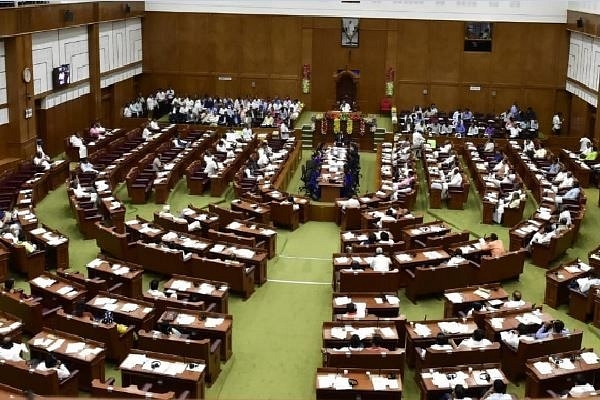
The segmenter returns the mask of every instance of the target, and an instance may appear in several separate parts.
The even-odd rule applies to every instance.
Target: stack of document
[[[43,288],[47,288],[49,287],[56,282],[56,280],[48,278],[46,278],[39,276],[41,277],[34,278],[32,281],[33,283],[39,287]]]
[[[534,363],[534,368],[541,374],[548,374],[552,373],[552,365],[548,362],[543,362],[539,361]]]
[[[125,303],[121,308],[122,311],[127,312],[132,312],[138,309],[139,307],[139,305],[132,303]]]
[[[463,301],[463,297],[461,294],[461,293],[456,292],[452,292],[450,293],[446,293],[445,296],[450,302],[455,303],[460,303]]]
[[[192,283],[188,281],[182,280],[176,280],[172,282],[171,288],[177,291],[185,291],[191,287],[192,285]]]
[[[196,320],[195,316],[186,314],[181,314],[180,312],[177,317],[175,322],[179,325],[188,325],[192,324]]]
[[[517,316],[516,318],[519,322],[524,324],[527,325],[540,325],[544,322],[542,320],[539,316],[532,314],[534,313],[526,313],[521,316]]]
[[[599,359],[597,355],[593,352],[585,352],[580,354],[581,358],[586,364],[594,364],[598,363]]]
[[[466,324],[455,322],[438,322],[438,326],[442,332],[449,334],[463,333],[467,333],[469,330],[469,326]]]
[[[398,297],[396,296],[390,295],[386,295],[386,299],[390,305],[398,305],[400,301]]]
[[[215,290],[215,286],[205,283],[203,283],[199,286],[198,291],[199,293],[204,294],[210,294]]]
[[[204,325],[207,328],[215,328],[220,325],[224,322],[224,318],[210,318],[210,317],[205,320]]]
[[[412,260],[412,258],[409,254],[401,253],[399,254],[397,254],[396,257],[397,260],[403,262],[407,262]]]
[[[423,324],[417,323],[414,326],[414,331],[420,336],[429,336],[431,335],[431,331],[429,327]]]
[[[95,260],[90,261],[87,265],[87,267],[94,268],[98,267],[101,263],[102,265],[103,260],[102,260],[98,258],[93,259]]]
[[[334,301],[337,306],[347,305],[348,304],[352,302],[352,300],[350,297],[344,296],[340,296],[342,297],[338,297],[334,298]]]

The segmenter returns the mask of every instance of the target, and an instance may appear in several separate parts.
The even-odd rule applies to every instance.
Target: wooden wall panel
[[[264,66],[269,66],[272,58],[272,49],[277,46],[277,39],[274,43],[270,42],[272,38],[271,34],[273,29],[270,16],[247,16],[245,21],[239,21],[239,34],[238,38],[247,38],[242,43],[235,46],[229,46],[241,51],[236,54],[237,60],[234,65],[229,66],[230,69],[224,69],[224,71],[230,71],[232,66],[237,72],[254,73],[264,73],[270,71],[271,68],[265,71]],[[287,46],[280,46],[285,49]],[[248,44],[252,41],[253,45]]]
[[[272,73],[295,75],[301,74],[303,64],[301,51],[298,50],[302,48],[303,37],[301,33],[301,19],[297,18],[276,16],[270,16],[270,44],[271,52],[269,60]]]
[[[468,108],[473,111],[489,110],[490,106],[490,96],[491,98],[489,87],[479,86],[482,90],[470,90],[470,86],[466,85],[461,88],[461,101],[460,105],[461,109]]]
[[[176,23],[176,39],[177,45],[171,45],[176,57],[179,62],[175,65],[171,67],[169,61],[162,59],[162,70],[168,70],[173,67],[182,72],[194,71],[201,72],[208,72],[214,70],[215,48],[206,40],[208,37],[208,20],[210,16],[202,14],[197,14],[185,13],[177,18]],[[170,58],[171,53],[168,53]]]
[[[427,23],[422,22],[423,25],[427,24],[427,28],[429,37],[429,75],[432,82],[457,82],[460,78],[460,73],[462,66],[461,59],[463,52],[464,22],[446,21],[432,21]]]
[[[489,82],[490,76],[490,71],[492,60],[492,56],[490,53],[480,52],[464,52],[462,59],[462,66],[461,77],[463,82],[468,82],[477,85],[485,84]]]
[[[571,136],[584,136],[591,132],[588,131],[589,125],[589,113],[588,104],[577,96],[572,96],[570,121],[569,122],[569,132]]]
[[[185,18],[176,13],[147,13],[143,20],[143,58],[144,72],[159,72],[169,70],[176,72],[178,71],[178,65],[184,61],[179,51],[182,47],[173,45],[179,38],[175,31],[170,34],[165,34],[165,30],[175,30],[179,29],[177,24],[178,18]],[[201,57],[189,57],[194,59]]]
[[[423,28],[423,21],[407,20],[405,21],[398,21],[398,34],[397,47],[390,50],[397,52],[397,57],[396,78],[400,81],[426,81],[429,79],[428,56],[429,41],[428,30]]]
[[[398,83],[395,92],[397,99],[397,103],[398,111],[403,110],[412,110],[413,107],[418,104],[426,104],[431,103],[429,100],[429,96],[423,94],[424,85],[419,83]]]
[[[432,84],[429,91],[429,99],[432,99],[427,103],[435,103],[440,110],[452,111],[460,104],[461,98],[461,87],[457,86],[443,85],[434,85]]]
[[[244,16],[238,15],[213,15],[208,21],[207,45],[213,46],[215,53],[215,57],[214,72],[237,72],[248,67],[243,62],[240,58],[241,50],[241,46],[250,46],[257,49],[262,46],[262,43],[253,41],[251,37],[246,37],[242,36],[242,27]]]
[[[523,54],[527,55],[529,50],[524,48],[522,44],[525,41],[524,36],[530,33],[527,24],[505,23],[495,23],[494,26],[492,52],[493,56],[492,67],[489,79],[499,83],[520,83],[522,80]]]

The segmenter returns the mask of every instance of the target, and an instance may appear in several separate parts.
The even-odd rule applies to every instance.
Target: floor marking
[[[289,259],[309,260],[327,261],[331,261],[332,260],[331,258],[327,258],[309,257],[303,257],[289,256],[279,255],[280,258]]]
[[[285,283],[301,284],[314,285],[331,285],[331,282],[323,282],[303,281],[298,281],[286,280],[268,279],[268,282]]]

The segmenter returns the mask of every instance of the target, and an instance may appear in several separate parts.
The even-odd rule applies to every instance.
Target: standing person
[[[555,113],[552,119],[552,131],[554,135],[560,135],[563,121],[562,117],[562,113],[558,112],[556,113]]]

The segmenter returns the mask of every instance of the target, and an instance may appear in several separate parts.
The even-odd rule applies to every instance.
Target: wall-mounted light
[[[428,94],[428,90],[427,89],[423,89],[422,92],[423,95],[427,95]]]

